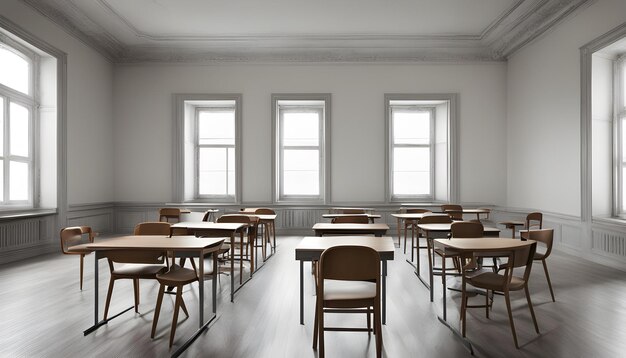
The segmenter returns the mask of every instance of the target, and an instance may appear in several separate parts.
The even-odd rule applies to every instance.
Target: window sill
[[[8,211],[4,212],[0,211],[0,221],[5,221],[35,217],[53,215],[57,214],[57,209],[24,209],[26,210],[14,211]]]

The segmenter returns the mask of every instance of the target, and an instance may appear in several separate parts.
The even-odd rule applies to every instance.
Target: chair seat
[[[490,272],[488,272],[472,277],[468,278],[468,282],[472,285],[476,287],[492,290],[502,291],[505,285],[505,276]],[[509,288],[512,291],[521,289],[524,285],[524,279],[514,276],[513,275]]]
[[[135,264],[129,263],[120,265],[115,268],[112,273],[118,276],[154,276],[159,273],[163,272],[168,268],[162,264]]]
[[[198,280],[197,274],[194,270],[186,268],[181,268],[179,267],[170,271],[163,273],[155,275],[160,284],[175,286],[184,285]]]
[[[324,300],[348,300],[372,298],[376,297],[376,283],[373,282],[361,281],[335,280],[329,279],[324,279]]]

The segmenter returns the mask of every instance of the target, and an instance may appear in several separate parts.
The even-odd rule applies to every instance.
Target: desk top
[[[448,214],[442,213],[436,213],[429,212],[425,213],[394,213],[390,215],[392,216],[401,219],[420,219],[424,217],[425,216],[448,216]]]
[[[451,223],[441,223],[423,224],[419,224],[418,222],[418,227],[423,230],[428,231],[430,231],[447,232],[451,230]],[[492,227],[484,227],[484,232],[492,232],[490,233],[500,232],[500,229]]]
[[[533,244],[536,241],[530,240],[513,239],[485,237],[483,238],[463,238],[441,239],[434,239],[435,245],[437,245],[457,251],[499,251],[515,249]]]
[[[249,212],[242,211],[234,214],[235,215],[243,215],[253,217],[255,217],[261,220],[275,220],[277,216],[277,214],[257,214]]]
[[[365,216],[369,218],[378,219],[376,218],[381,218],[381,215],[377,214],[370,214],[366,213],[362,214],[350,214],[334,213],[331,213],[327,214],[323,214],[322,217],[327,218],[345,217],[358,216]]]
[[[172,237],[159,235],[129,235],[108,239],[103,239],[90,243],[72,246],[67,249],[70,251],[82,251],[87,250],[96,251],[100,250],[123,249],[160,250],[169,250],[173,251],[182,250],[199,250],[213,248],[216,250],[220,247],[226,238],[198,238],[194,236],[176,236]]]
[[[319,258],[322,252],[329,247],[344,245],[366,246],[374,249],[379,252],[382,260],[394,260],[395,246],[392,238],[387,236],[380,237],[364,236],[328,236],[326,237],[304,237],[302,241],[295,247],[296,260],[310,260],[314,258]]]
[[[199,229],[214,230],[236,231],[244,227],[247,227],[247,225],[242,223],[224,223],[204,222],[201,221],[197,222],[182,222],[176,223],[171,225],[171,228]]]
[[[492,209],[484,208],[477,208],[473,209],[461,209],[463,210],[449,209],[445,210],[446,213],[454,213],[473,214],[483,214],[490,213]]]
[[[335,224],[331,223],[317,223],[312,226],[313,230],[335,230],[339,231],[344,230],[348,231],[353,230],[389,230],[389,225],[382,223],[355,224],[351,223],[339,223]]]

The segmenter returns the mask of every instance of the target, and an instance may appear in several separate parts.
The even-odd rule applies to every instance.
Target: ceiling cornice
[[[504,61],[513,53],[543,33],[582,5],[594,0],[520,0],[478,35],[445,35],[423,36],[399,35],[357,35],[341,34],[326,36],[308,34],[292,35],[246,35],[208,36],[153,34],[141,32],[103,0],[98,0],[99,4],[120,21],[135,36],[148,41],[148,45],[137,46],[124,44],[91,19],[70,0],[21,0],[66,30],[116,63],[201,63],[234,62],[394,62],[451,62]]]

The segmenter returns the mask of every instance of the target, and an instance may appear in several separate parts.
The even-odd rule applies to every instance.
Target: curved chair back
[[[542,216],[543,216],[541,212],[532,212],[527,215],[526,220],[526,224],[525,229],[527,230],[542,229]]]
[[[74,227],[70,227],[64,228],[60,231],[60,239],[61,247],[63,254],[73,254],[67,251],[67,247],[89,242],[93,244],[95,235],[92,231],[91,227],[87,226],[78,226]]]
[[[542,229],[540,230],[531,230],[526,233],[525,238],[536,241],[543,244],[547,250],[543,253],[538,255],[537,259],[543,259],[547,258],[550,254],[552,249],[553,241],[553,237],[554,229]]]
[[[405,213],[431,213],[431,210],[418,208],[409,208],[411,209],[406,209]]]
[[[365,214],[366,212],[366,210],[364,209],[343,209],[340,211],[344,214]]]
[[[257,208],[254,213],[256,214],[263,215],[275,215],[275,211],[271,209],[267,208]]]
[[[369,247],[361,246],[349,246],[336,246],[326,249],[322,254],[320,259],[319,276],[320,280],[326,279],[341,280],[370,281],[378,283],[380,276],[380,257],[377,251]]]
[[[170,236],[170,223],[166,222],[144,222],[136,225],[134,229],[134,235],[161,235]]]
[[[341,223],[362,224],[368,224],[369,220],[367,215],[349,215],[351,216],[346,216],[336,217],[332,219],[332,223]]]
[[[445,204],[441,205],[441,210],[446,213],[450,216],[452,220],[463,220],[463,212],[462,214],[463,209],[461,205],[453,204]]]
[[[221,216],[217,219],[218,224],[219,223],[238,223],[251,224],[253,220],[250,216],[246,215],[232,214],[225,214]]]
[[[480,238],[484,236],[484,229],[483,225],[479,222],[471,221],[461,221],[457,222],[453,222],[451,225],[451,238]]]
[[[180,220],[181,210],[178,208],[162,208],[160,209],[159,210],[159,221],[170,222],[171,219],[175,222],[179,222]]]
[[[447,215],[424,215],[419,221],[420,224],[426,224],[445,223],[452,223],[452,219]]]

